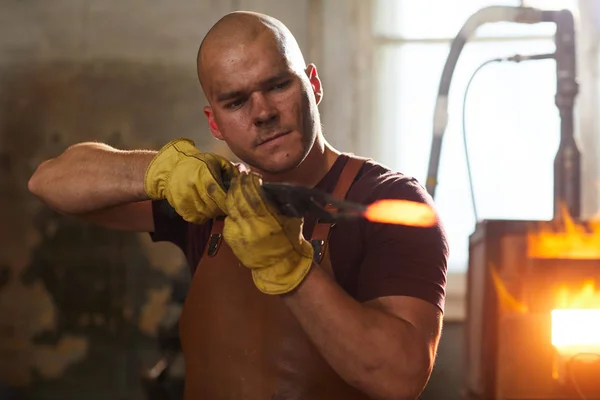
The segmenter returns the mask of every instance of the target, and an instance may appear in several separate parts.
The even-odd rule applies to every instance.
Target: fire
[[[369,205],[363,215],[367,219],[372,222],[406,225],[420,227],[429,227],[434,225],[438,219],[432,208],[425,204],[406,200],[395,200],[387,199],[377,201]]]
[[[556,295],[556,302],[551,313],[552,335],[552,343],[561,353],[574,354],[585,352],[600,353],[600,288],[596,288],[596,282],[591,279],[584,282],[580,290],[575,291],[566,285],[559,286]],[[553,222],[541,224],[536,231],[529,231],[527,237],[527,250],[529,258],[596,260],[600,260],[600,222],[598,218],[591,220],[586,224],[576,223],[563,205],[561,209],[562,218],[558,221],[561,225],[561,229],[557,229]]]
[[[563,229],[557,230],[553,229],[552,223],[542,223],[536,231],[530,231],[527,236],[527,250],[529,258],[558,259],[600,259],[600,219],[592,220],[588,222],[587,226],[575,223],[567,211],[566,207],[562,207],[562,217]]]
[[[595,281],[590,279],[584,282],[580,291],[574,295],[567,285],[561,285],[557,291],[557,308],[564,309],[591,309],[600,308],[600,288],[596,288]]]
[[[527,304],[523,302],[518,300],[515,296],[510,293],[505,284],[500,277],[497,270],[494,266],[490,264],[489,268],[490,268],[491,275],[498,299],[500,307],[507,311],[517,312],[523,314],[529,311]]]
[[[560,286],[557,292],[556,309],[552,310],[551,316],[552,320],[552,344],[563,352],[571,353],[584,352],[600,352],[600,293],[593,280],[586,280],[578,292],[574,293],[565,285]]]

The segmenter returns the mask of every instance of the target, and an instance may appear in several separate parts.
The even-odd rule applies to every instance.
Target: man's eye
[[[285,88],[289,85],[290,81],[286,81],[279,83],[273,86],[273,90],[280,90]]]
[[[236,100],[226,104],[226,108],[231,109],[240,107],[243,103],[243,101],[241,100]]]

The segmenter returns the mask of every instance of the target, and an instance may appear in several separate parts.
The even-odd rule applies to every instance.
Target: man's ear
[[[207,118],[209,126],[211,133],[215,138],[219,140],[223,140],[223,137],[214,118],[214,115],[211,107],[209,106],[205,106],[204,108],[204,112]]]
[[[306,69],[306,73],[312,86],[313,92],[315,94],[316,102],[318,105],[322,99],[323,95],[323,91],[322,84],[318,75],[316,66],[313,64],[309,64]]]

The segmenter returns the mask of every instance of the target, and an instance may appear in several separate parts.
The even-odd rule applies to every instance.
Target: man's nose
[[[253,120],[254,124],[258,127],[263,127],[267,126],[276,122],[278,117],[278,113],[277,109],[273,106],[267,97],[260,93],[254,93],[252,100],[252,112]]]

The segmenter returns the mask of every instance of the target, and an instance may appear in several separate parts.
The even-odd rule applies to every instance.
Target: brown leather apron
[[[194,274],[182,313],[180,324],[180,334],[186,365],[185,400],[247,399],[252,400],[322,400],[326,399],[363,400],[368,398],[343,381],[321,356],[293,315],[278,296],[263,294],[254,286],[249,269],[240,264],[222,237],[223,220],[215,220],[206,250]],[[332,224],[317,221],[311,239],[315,252],[315,260],[321,268],[333,276],[327,245]],[[344,167],[333,193],[337,198],[345,198],[348,190],[365,160],[351,156]]]

